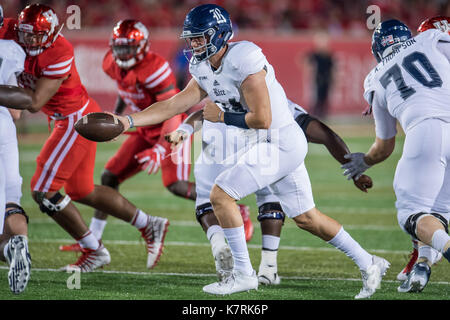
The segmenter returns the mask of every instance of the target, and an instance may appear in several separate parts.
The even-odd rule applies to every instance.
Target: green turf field
[[[164,252],[158,265],[152,271],[146,270],[146,249],[139,233],[135,228],[114,218],[109,218],[103,240],[111,254],[112,262],[102,270],[88,274],[81,274],[79,289],[68,289],[72,274],[56,271],[61,267],[76,260],[77,254],[57,251],[59,245],[72,243],[70,236],[39,210],[29,196],[29,182],[35,168],[35,159],[46,134],[27,134],[20,137],[20,153],[21,173],[24,179],[22,203],[30,217],[29,234],[33,266],[31,279],[25,292],[19,296],[12,295],[8,287],[6,263],[0,269],[0,299],[23,299],[70,300],[74,299],[191,300],[226,299],[239,300],[350,300],[359,292],[361,285],[360,273],[355,264],[342,253],[317,238],[299,229],[290,221],[286,221],[282,234],[281,245],[278,255],[278,268],[282,281],[280,285],[272,287],[260,286],[259,290],[222,297],[209,296],[201,291],[203,286],[215,281],[215,268],[208,241],[195,219],[193,202],[173,196],[162,187],[160,173],[153,177],[142,173],[122,184],[121,191],[126,197],[149,214],[168,217],[171,223],[166,239]],[[385,162],[367,171],[374,181],[374,188],[367,194],[361,192],[343,177],[339,164],[331,157],[323,146],[310,145],[306,163],[310,175],[317,208],[341,222],[349,233],[369,252],[384,257],[392,263],[379,289],[372,298],[384,300],[446,300],[450,299],[448,264],[444,259],[434,266],[430,282],[421,294],[397,294],[396,274],[405,266],[411,247],[411,239],[398,227],[394,205],[395,198],[392,187],[395,164],[400,155],[403,140],[400,136],[393,155]],[[352,151],[367,151],[373,140],[373,128],[369,126],[347,126],[330,124],[347,142]],[[256,206],[251,195],[242,201],[250,206],[256,233],[248,245],[253,265],[257,271],[260,260],[261,233],[256,218]],[[103,165],[123,140],[111,143],[100,143],[98,149],[95,181],[99,181]],[[93,213],[92,209],[78,205],[88,225]]]

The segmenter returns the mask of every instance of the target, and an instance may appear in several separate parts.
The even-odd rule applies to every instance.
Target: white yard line
[[[106,270],[96,270],[92,271],[97,273],[114,274],[125,274],[143,276],[150,276],[154,275],[169,276],[194,277],[215,277],[217,274],[191,273],[178,273],[150,272],[138,272],[128,271]],[[359,278],[327,278],[319,277],[321,278],[310,277],[288,276],[280,276],[281,279],[292,280],[304,280],[327,281],[356,281],[360,282],[362,280]],[[32,272],[58,272],[60,273],[63,272],[57,269],[45,268],[32,268]],[[450,285],[450,282],[440,281],[430,281],[430,283],[444,285]],[[399,281],[393,280],[382,280],[383,282],[390,283],[399,283]],[[0,269],[5,270],[10,269],[5,266],[0,266]]]
[[[306,251],[317,251],[338,252],[338,250],[332,247],[317,247],[295,246],[283,246],[283,245],[278,248],[281,250]],[[171,246],[206,247],[210,247],[210,242],[196,242],[174,241],[165,241],[164,244],[166,246]],[[105,244],[132,245],[142,245],[145,243],[143,241],[135,240],[101,240]],[[60,244],[71,243],[74,241],[66,238],[67,239],[31,239],[30,242],[33,243],[56,243]],[[411,251],[397,250],[371,249],[370,252],[375,253],[379,253],[400,254],[402,255],[411,253],[409,252]],[[247,244],[248,248],[261,249],[261,245],[257,244]]]

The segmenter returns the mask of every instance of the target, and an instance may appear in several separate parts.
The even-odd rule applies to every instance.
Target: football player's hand
[[[362,191],[367,193],[368,191],[366,190],[372,188],[373,184],[372,179],[368,176],[363,174],[359,179],[353,179],[354,185],[359,189]]]
[[[165,140],[170,143],[174,146],[176,146],[181,143],[186,139],[188,138],[188,134],[186,132],[179,130],[175,130],[165,135]]]
[[[170,143],[175,147],[182,142],[189,138],[189,136],[193,133],[194,129],[191,125],[186,123],[182,123],[176,130],[169,133],[165,135],[165,140]]]
[[[223,122],[224,113],[215,103],[211,101],[207,101],[203,109],[203,118],[209,121],[214,122]]]
[[[123,124],[124,128],[123,132],[125,132],[129,129],[130,125],[130,124],[127,117],[125,116],[117,115],[113,113],[106,111],[104,112],[108,114],[109,114],[116,118]]]
[[[346,176],[347,176],[347,180],[349,180],[353,178],[357,180],[358,180],[367,169],[371,167],[370,165],[366,164],[364,160],[365,155],[366,154],[358,152],[360,153],[354,153],[346,154],[344,157],[345,159],[349,159],[350,161],[342,165],[341,168],[346,170],[342,173]]]
[[[157,172],[161,165],[161,160],[163,160],[165,156],[166,150],[164,147],[157,143],[154,147],[143,151],[139,153],[134,156],[137,161],[140,165],[141,170],[145,171],[149,174],[153,174]]]

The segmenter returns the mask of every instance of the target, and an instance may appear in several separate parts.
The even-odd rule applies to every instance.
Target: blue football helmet
[[[374,32],[372,38],[372,52],[377,61],[379,62],[386,56],[391,53],[396,46],[395,45],[404,41],[412,37],[411,31],[405,24],[398,20],[393,19],[379,23]]]
[[[220,6],[212,4],[205,4],[193,8],[187,15],[184,22],[181,38],[186,40],[188,48],[183,51],[186,57],[191,64],[197,64],[207,59],[215,54],[226,45],[226,44],[233,36],[232,24],[228,12]],[[191,44],[191,39],[202,37],[204,45],[193,48]]]

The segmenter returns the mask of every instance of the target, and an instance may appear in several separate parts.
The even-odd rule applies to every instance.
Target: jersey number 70
[[[439,75],[425,54],[416,51],[403,58],[402,67],[417,81],[428,88],[441,87],[443,82]],[[397,88],[400,92],[400,96],[405,100],[416,92],[412,87],[407,86],[403,77],[399,66],[396,64],[386,71],[380,79],[381,85],[386,89],[392,78],[394,81]],[[427,79],[424,74],[420,71],[414,63],[417,61],[428,74],[431,80]]]

